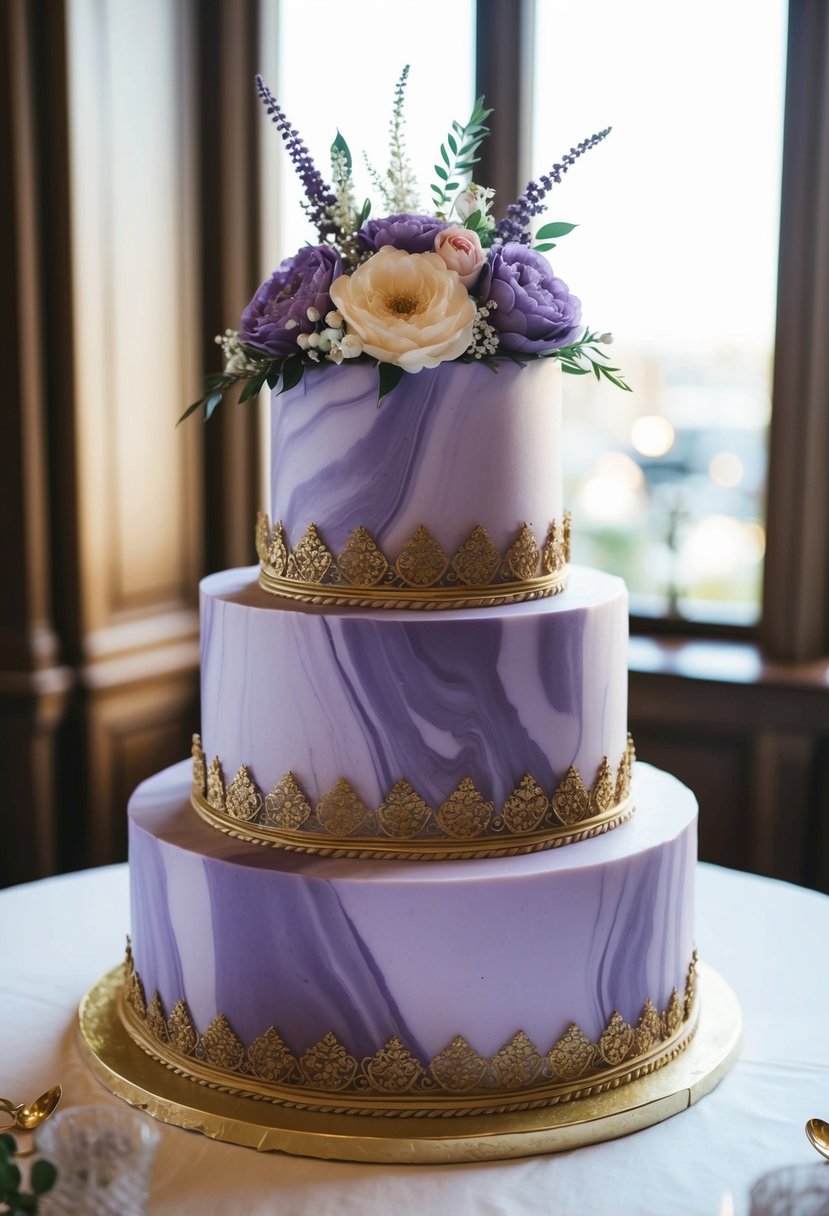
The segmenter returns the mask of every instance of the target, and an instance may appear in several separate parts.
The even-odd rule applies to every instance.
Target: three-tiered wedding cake
[[[191,759],[142,784],[129,805],[133,936],[120,1012],[124,1026],[148,1054],[199,1086],[307,1110],[390,1116],[463,1116],[553,1105],[618,1087],[669,1062],[690,1042],[698,1016],[693,928],[696,803],[672,777],[634,762],[627,730],[627,597],[619,578],[569,565],[570,523],[562,502],[561,371],[590,371],[626,388],[580,320],[580,305],[531,243],[528,224],[544,192],[606,131],[578,146],[496,224],[489,214],[490,192],[470,184],[456,197],[485,129],[481,103],[442,147],[433,216],[408,213],[410,185],[398,138],[405,72],[396,92],[392,164],[383,191],[398,213],[375,221],[350,209],[350,155],[340,135],[332,153],[336,192],[328,191],[270,93],[259,87],[300,172],[321,241],[285,261],[245,310],[241,335],[225,335],[226,370],[207,383],[208,417],[226,388],[241,384],[243,398],[272,387],[271,502],[256,528],[260,568],[222,572],[202,582],[202,718]],[[563,236],[573,226],[553,223],[535,237]]]

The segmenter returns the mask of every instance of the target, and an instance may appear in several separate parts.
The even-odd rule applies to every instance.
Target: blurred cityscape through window
[[[583,302],[584,320],[593,330],[614,332],[611,362],[621,367],[634,392],[624,395],[590,378],[565,377],[566,498],[573,512],[574,560],[615,571],[628,581],[633,612],[750,625],[759,616],[765,539],[764,500],[774,335],[785,66],[786,0],[701,0],[693,6],[662,5],[653,0],[594,0],[583,10],[556,0],[536,5],[532,170],[537,177],[581,139],[611,124],[609,139],[574,166],[549,196],[546,217],[580,224],[546,256]]]

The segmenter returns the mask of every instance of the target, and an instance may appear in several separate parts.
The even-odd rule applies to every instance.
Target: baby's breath
[[[479,360],[496,354],[499,342],[497,330],[489,323],[488,318],[497,307],[496,301],[490,300],[478,306],[473,324],[472,339],[466,353]]]
[[[224,334],[216,335],[215,342],[222,350],[225,372],[234,375],[245,376],[260,371],[261,363],[255,361],[250,358],[241,342],[238,331],[227,329]]]

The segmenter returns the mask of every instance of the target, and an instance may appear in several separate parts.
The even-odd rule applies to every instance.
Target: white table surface
[[[747,1213],[749,1186],[760,1174],[779,1165],[818,1161],[802,1130],[808,1117],[829,1114],[829,897],[784,884],[701,865],[696,896],[699,956],[726,976],[743,1006],[744,1034],[739,1060],[720,1086],[696,1105],[664,1123],[617,1141],[552,1156],[489,1163],[436,1166],[358,1165],[256,1153],[163,1125],[149,1209],[154,1216],[266,1216],[628,1216],[720,1216],[726,1191],[731,1193],[736,1216]],[[76,1006],[88,988],[122,959],[129,922],[127,867],[118,865],[0,891],[0,1095],[28,1101],[58,1081],[63,1085],[63,1106],[118,1102],[87,1073],[76,1047]]]

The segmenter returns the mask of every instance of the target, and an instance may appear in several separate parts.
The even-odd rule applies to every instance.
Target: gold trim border
[[[348,1049],[330,1033],[301,1058],[315,1060],[312,1069],[332,1078],[330,1088],[321,1089],[298,1082],[264,1081],[251,1072],[246,1051],[224,1016],[218,1015],[203,1037],[195,1029],[184,1001],[178,1001],[166,1019],[157,992],[147,1006],[140,978],[133,970],[129,946],[118,1003],[118,1014],[131,1039],[156,1062],[194,1083],[236,1097],[328,1114],[406,1119],[451,1119],[537,1109],[595,1097],[646,1076],[672,1062],[687,1048],[697,1029],[700,1008],[696,951],[689,965],[684,997],[674,990],[666,1010],[660,1015],[649,999],[644,1004],[638,1030],[614,1012],[598,1043],[589,1041],[575,1024],[544,1054],[520,1031],[490,1061],[479,1056],[464,1037],[458,1036],[431,1062],[416,1061],[395,1039],[361,1065],[348,1054]],[[381,1065],[390,1048],[405,1052],[407,1067],[417,1066],[419,1083],[409,1080],[405,1089],[388,1092],[369,1087],[372,1066]],[[491,1083],[468,1081],[482,1065],[488,1075],[501,1056],[509,1055],[513,1071],[522,1072],[523,1054],[530,1050],[537,1057],[530,1080],[517,1088]],[[568,1070],[578,1061],[579,1074],[566,1079],[536,1078],[543,1064],[563,1051]],[[440,1083],[442,1058],[448,1057],[452,1086]],[[266,1034],[276,1036],[280,1058],[286,1052],[295,1067],[297,1062],[272,1027]],[[193,1056],[210,1038],[214,1060]],[[631,1059],[639,1032],[650,1045]],[[187,1044],[186,1052],[170,1044],[173,1038]],[[235,1059],[232,1070],[215,1061]]]
[[[418,593],[411,589],[405,591],[391,591],[382,597],[368,597],[364,589],[342,587],[334,594],[323,592],[317,584],[308,584],[275,576],[267,567],[260,567],[259,584],[263,590],[278,597],[311,605],[353,607],[369,609],[437,611],[443,609],[463,609],[477,607],[495,607],[550,597],[565,591],[569,574],[569,566],[565,566],[559,575],[512,584],[510,590],[495,594],[491,587],[465,588],[463,597],[454,589],[444,589]]]
[[[405,845],[389,838],[364,837],[348,842],[341,840],[334,842],[330,836],[316,833],[304,833],[247,824],[215,809],[194,789],[191,793],[191,805],[208,825],[234,838],[261,846],[340,859],[379,859],[416,861],[480,859],[523,855],[565,846],[604,834],[627,822],[634,815],[635,807],[630,797],[613,809],[580,824],[576,830],[561,828],[519,838],[511,836],[496,844],[492,838],[448,842],[445,838],[417,840]]]
[[[468,778],[464,778],[436,812],[402,779],[388,792],[380,808],[372,811],[363,803],[345,778],[341,778],[314,809],[292,772],[287,772],[266,796],[257,786],[245,764],[226,785],[220,758],[215,756],[208,768],[199,735],[192,736],[193,775],[191,805],[205,823],[227,835],[259,846],[337,858],[421,861],[476,859],[523,855],[565,846],[601,835],[628,821],[636,810],[630,790],[635,751],[631,736],[615,773],[604,756],[590,789],[573,765],[549,798],[531,775],[526,773],[498,815]],[[365,829],[365,824],[379,825],[383,810],[397,796],[414,800],[420,809],[416,827],[381,836]],[[529,829],[508,826],[508,806],[515,800],[521,807],[542,806]],[[305,822],[296,828],[259,819],[273,798],[281,805],[284,817]],[[457,829],[452,836],[442,825],[441,816],[448,807]],[[323,823],[324,806],[328,806],[331,820]]]
[[[738,1056],[742,1029],[741,1009],[733,990],[721,975],[704,963],[699,964],[700,1015],[697,1033],[685,1051],[662,1069],[597,1097],[539,1109],[453,1120],[398,1120],[364,1116],[335,1116],[294,1109],[228,1095],[196,1085],[152,1060],[129,1038],[116,1009],[123,980],[122,964],[93,984],[80,1003],[77,1026],[80,1056],[92,1075],[107,1091],[159,1121],[232,1145],[317,1159],[373,1164],[426,1165],[505,1160],[572,1150],[609,1141],[655,1125],[686,1110],[710,1093],[728,1072]]]
[[[278,521],[272,527],[268,516],[259,512],[256,527],[256,548],[260,561],[259,584],[267,593],[307,604],[382,609],[440,610],[498,606],[549,597],[565,590],[569,574],[571,519],[567,512],[561,524],[553,520],[541,544],[529,524],[521,524],[505,554],[500,553],[483,527],[477,524],[453,556],[446,553],[424,525],[418,527],[394,559],[383,553],[367,529],[361,526],[353,530],[339,555],[328,547],[318,526],[311,522],[294,548],[290,549],[283,524]]]

